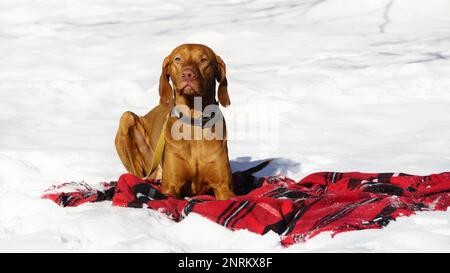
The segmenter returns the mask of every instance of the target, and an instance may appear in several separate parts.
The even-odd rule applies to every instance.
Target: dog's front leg
[[[229,186],[222,185],[222,187],[219,187],[213,188],[215,196],[217,200],[227,200],[235,196],[235,194],[234,194]]]
[[[161,184],[161,190],[164,195],[179,198],[183,197],[183,188],[186,183],[190,181],[190,175],[186,162],[178,157],[177,155],[170,153],[165,153],[165,156],[163,164],[163,170]]]
[[[217,200],[227,200],[235,196],[232,190],[232,180],[231,169],[229,168],[229,164],[225,165],[221,164],[213,164],[215,165],[207,167],[208,173],[206,176],[207,182],[213,190],[215,196]]]

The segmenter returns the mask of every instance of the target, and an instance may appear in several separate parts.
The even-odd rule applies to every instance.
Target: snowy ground
[[[229,147],[233,170],[242,169],[261,159],[275,157],[280,158],[262,174],[283,173],[298,180],[309,173],[322,170],[379,172],[392,171],[425,174],[450,170],[450,4],[447,0],[386,0],[380,1],[342,0],[269,0],[198,1],[98,0],[66,1],[0,0],[0,251],[307,251],[450,251],[450,212],[423,212],[411,217],[399,219],[384,229],[342,233],[331,239],[329,232],[322,234],[305,243],[283,249],[276,234],[270,233],[262,236],[245,231],[232,232],[193,213],[178,225],[151,210],[112,207],[108,202],[63,209],[39,196],[49,186],[59,182],[84,180],[91,183],[117,179],[124,170],[116,154],[113,142],[120,114],[128,109],[142,115],[158,102],[157,87],[162,59],[177,45],[186,42],[204,43],[213,48],[227,63],[231,106],[224,111],[232,136]],[[266,123],[259,126],[261,135],[249,129],[253,113],[261,113]]]

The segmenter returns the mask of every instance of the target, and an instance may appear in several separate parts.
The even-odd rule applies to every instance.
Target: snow
[[[443,0],[326,0],[280,1],[258,0],[209,1],[86,0],[76,1],[46,0],[0,1],[0,251],[76,251],[177,252],[181,251],[336,252],[450,251],[450,212],[422,212],[410,217],[400,218],[383,229],[341,233],[332,238],[329,233],[323,233],[307,242],[287,248],[280,246],[278,234],[270,233],[263,236],[245,231],[232,232],[193,213],[180,223],[175,223],[153,210],[112,207],[108,202],[82,205],[76,208],[60,208],[50,201],[39,198],[43,191],[54,183],[83,180],[89,183],[114,180],[125,171],[116,154],[113,141],[121,113],[127,110],[143,115],[158,102],[157,88],[162,60],[178,44],[192,42],[209,45],[226,61],[232,106],[223,110],[230,133],[229,149],[233,170],[244,169],[266,158],[279,158],[259,175],[281,173],[297,179],[316,171],[404,172],[422,175],[450,170],[450,62],[450,2]]]

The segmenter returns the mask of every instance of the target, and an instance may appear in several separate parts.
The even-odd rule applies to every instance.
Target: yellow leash
[[[159,137],[157,143],[154,154],[153,153],[152,163],[150,171],[146,177],[144,177],[144,180],[148,179],[156,170],[158,166],[162,159],[165,143],[165,139],[164,134],[166,126],[166,125],[171,114],[171,110],[167,115],[165,120]],[[176,90],[174,85],[172,88],[174,99],[174,105],[175,107]]]
[[[156,170],[157,169],[160,162],[161,162],[165,144],[165,138],[164,136],[166,125],[168,121],[170,114],[171,113],[169,113],[166,118],[164,123],[159,137],[157,143],[155,150],[153,155],[151,168],[150,171],[146,177],[144,177],[144,180],[148,179]]]

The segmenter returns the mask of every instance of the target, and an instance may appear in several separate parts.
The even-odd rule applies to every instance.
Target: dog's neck
[[[206,93],[206,95],[195,97],[197,96],[182,95],[174,88],[174,105],[172,109],[171,115],[183,121],[184,123],[205,128],[209,128],[215,124],[210,122],[212,119],[216,120],[221,118],[223,116],[221,114],[217,115],[213,112],[204,115],[205,107],[212,105],[216,105],[218,108],[218,103],[215,99],[215,88]],[[177,106],[185,106],[189,108],[189,113],[184,112],[184,115],[180,113]],[[209,123],[208,127],[204,126]],[[201,99],[196,101],[196,98]],[[219,109],[216,110],[220,111]]]
[[[192,112],[195,110],[199,110],[203,111],[206,107],[210,105],[217,104],[217,102],[215,98],[215,88],[211,89],[213,90],[208,90],[205,95],[200,96],[188,95],[182,95],[179,91],[174,89],[174,94],[175,98],[174,102],[174,106],[179,105],[184,105],[188,107],[191,111]],[[197,106],[199,105],[195,105],[195,98],[200,99],[201,105],[201,109],[195,109],[195,106],[199,107]]]

